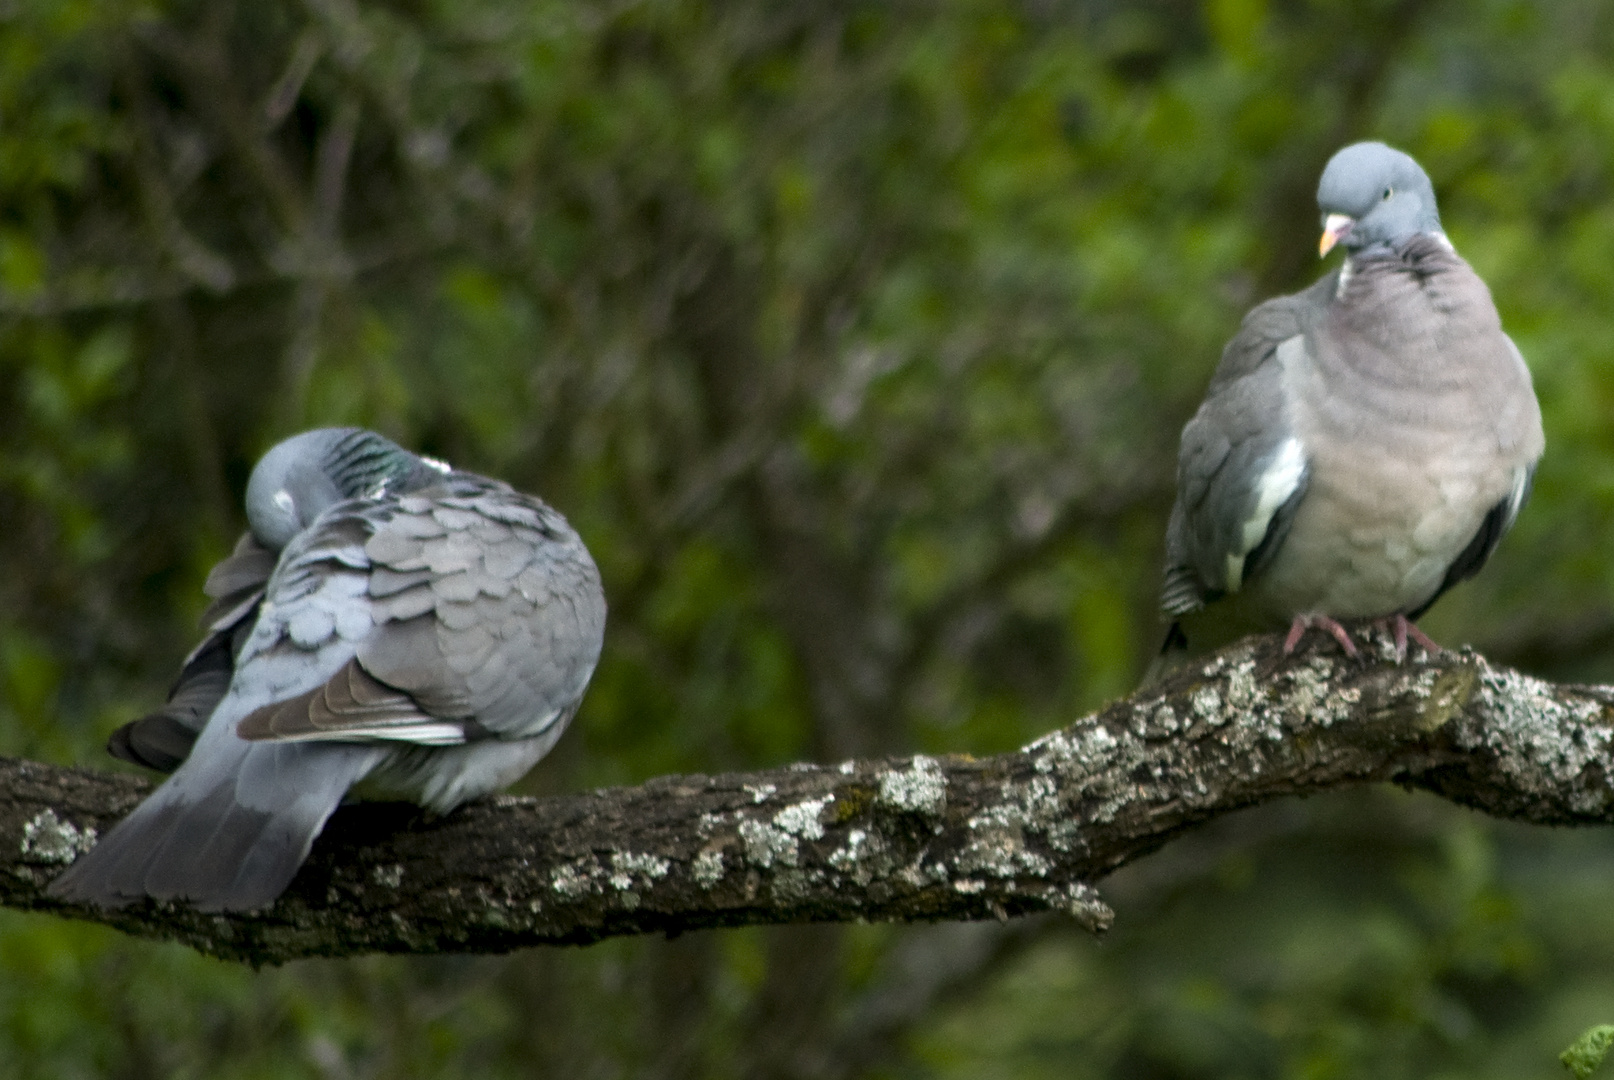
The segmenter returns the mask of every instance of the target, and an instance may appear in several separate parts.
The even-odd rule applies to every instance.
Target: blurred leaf
[[[1579,1080],[1583,1080],[1592,1075],[1603,1062],[1614,1042],[1614,1025],[1598,1025],[1588,1029],[1560,1055],[1560,1059],[1566,1068]]]

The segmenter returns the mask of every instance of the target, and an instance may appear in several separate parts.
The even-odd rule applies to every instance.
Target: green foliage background
[[[1013,747],[1131,687],[1160,635],[1152,603],[1177,435],[1244,309],[1316,275],[1314,182],[1329,153],[1356,137],[1381,137],[1414,153],[1433,176],[1449,235],[1487,280],[1536,377],[1549,439],[1533,502],[1489,569],[1425,620],[1431,634],[1555,678],[1614,678],[1614,425],[1614,13],[1593,0],[1146,0],[961,0],[948,4],[669,0],[3,0],[0,15],[0,752],[110,767],[99,748],[108,730],[160,698],[201,612],[200,580],[242,527],[238,496],[254,458],[283,434],[314,424],[359,424],[544,495],[570,516],[597,554],[613,609],[605,659],[575,728],[525,785],[544,792],[698,771],[921,749],[986,753]],[[1256,1077],[1555,1077],[1557,1049],[1614,1010],[1614,844],[1605,836],[1500,825],[1426,798],[1375,790],[1255,810],[1176,843],[1105,885],[1121,919],[1101,943],[1054,919],[985,926],[778,928],[485,958],[363,958],[255,972],[67,921],[0,911],[0,1077]]]

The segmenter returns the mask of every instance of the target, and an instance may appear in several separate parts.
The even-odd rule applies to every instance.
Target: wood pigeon
[[[521,778],[555,743],[576,711],[600,653],[606,610],[597,569],[580,539],[558,512],[504,484],[412,454],[374,432],[333,427],[299,434],[273,447],[253,470],[245,497],[250,530],[208,577],[210,634],[188,658],[165,708],[117,731],[108,747],[116,756],[174,774],[48,887],[49,894],[64,901],[117,907],[144,896],[188,901],[203,910],[249,910],[271,904],[289,884],[329,815],[357,783],[372,796],[407,799],[441,813]]]
[[[1526,364],[1502,327],[1489,290],[1443,234],[1431,182],[1414,158],[1379,142],[1362,142],[1336,152],[1322,174],[1317,197],[1323,217],[1322,255],[1338,244],[1347,251],[1343,265],[1301,293],[1269,300],[1252,309],[1225,350],[1203,402],[1181,436],[1176,502],[1168,525],[1161,606],[1168,616],[1182,617],[1218,600],[1256,624],[1290,623],[1284,651],[1291,652],[1309,626],[1326,630],[1354,657],[1357,649],[1337,618],[1387,621],[1403,659],[1408,633],[1433,652],[1439,648],[1411,624],[1446,590],[1477,572],[1516,519],[1544,446],[1540,413]],[[1167,650],[1185,644],[1180,618],[1167,638]]]

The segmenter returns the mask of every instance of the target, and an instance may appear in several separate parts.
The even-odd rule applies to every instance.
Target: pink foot
[[[1295,616],[1284,642],[1283,655],[1291,655],[1307,629],[1314,628],[1326,631],[1339,643],[1348,656],[1355,658],[1359,656],[1358,651],[1345,628],[1340,623],[1325,615],[1314,614]]]
[[[1445,650],[1430,638],[1401,613],[1381,620],[1375,620],[1375,625],[1385,627],[1394,637],[1396,663],[1400,664],[1405,661],[1409,636],[1414,641],[1430,655],[1434,656],[1442,654]]]

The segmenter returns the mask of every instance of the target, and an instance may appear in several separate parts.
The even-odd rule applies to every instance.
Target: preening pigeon
[[[1177,499],[1168,525],[1162,609],[1178,617],[1236,593],[1243,612],[1269,624],[1289,619],[1288,652],[1312,625],[1330,632],[1352,656],[1357,650],[1337,618],[1389,619],[1401,656],[1409,633],[1433,651],[1434,645],[1411,624],[1447,589],[1477,572],[1516,519],[1545,442],[1528,369],[1501,324],[1488,289],[1443,234],[1430,180],[1413,158],[1381,143],[1365,141],[1339,150],[1323,171],[1317,194],[1324,221],[1321,253],[1340,243],[1348,252],[1342,267],[1299,294],[1268,300],[1251,311],[1224,352],[1202,405],[1181,434]],[[1176,624],[1167,647],[1182,641]]]
[[[382,797],[406,798],[440,813],[516,781],[554,745],[579,705],[600,651],[606,610],[597,570],[579,537],[556,510],[495,480],[447,468],[363,429],[312,430],[276,445],[255,467],[245,496],[250,531],[208,578],[210,634],[188,659],[164,710],[119,729],[108,748],[118,756],[174,774],[48,888],[60,900],[114,907],[144,896],[188,900],[202,910],[245,910],[267,906],[287,887],[329,815],[355,784]]]

